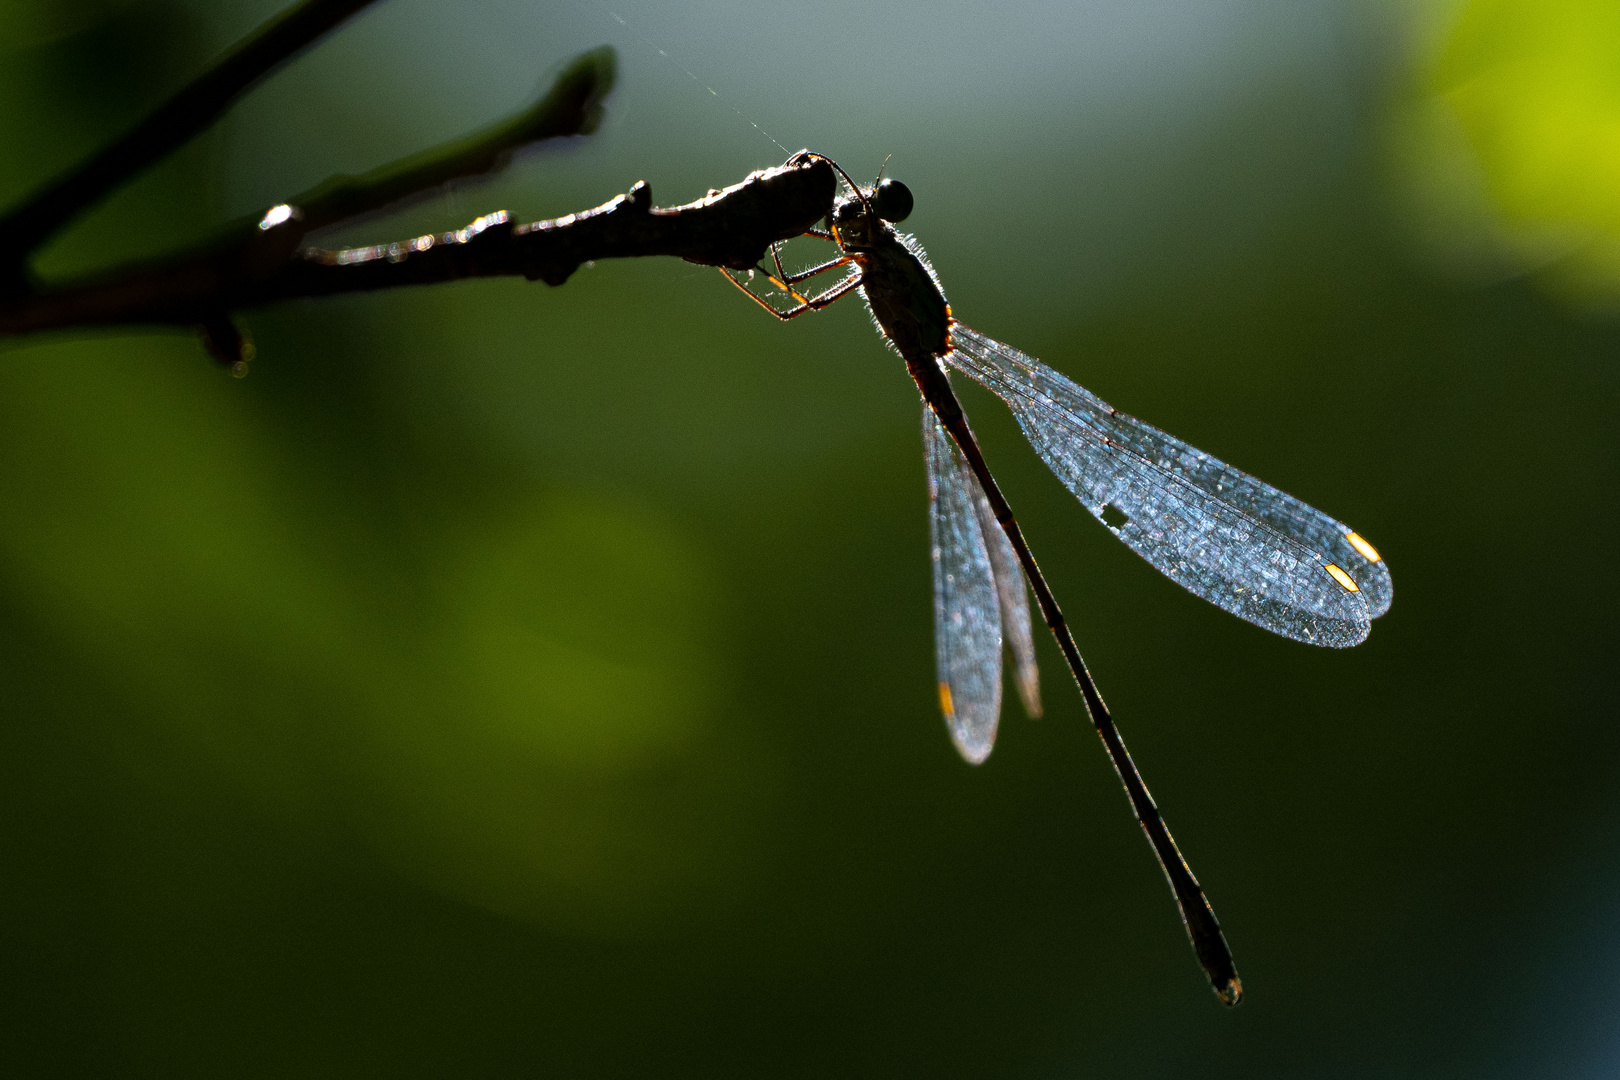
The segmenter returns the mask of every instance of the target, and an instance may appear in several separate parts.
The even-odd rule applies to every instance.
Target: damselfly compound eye
[[[914,198],[906,185],[894,179],[885,179],[878,184],[871,198],[872,205],[879,217],[890,222],[901,222],[909,216],[914,207]]]

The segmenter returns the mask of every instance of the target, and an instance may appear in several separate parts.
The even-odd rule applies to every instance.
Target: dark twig
[[[215,122],[245,90],[374,0],[307,0],[267,23],[214,66],[182,89],[132,130],[65,175],[53,180],[0,220],[0,291],[13,292],[28,287],[28,257],[72,218]]]
[[[606,258],[670,254],[693,262],[742,270],[756,266],[772,243],[799,235],[830,212],[837,187],[832,167],[823,159],[797,156],[782,167],[754,173],[738,184],[680,208],[654,209],[646,183],[591,211],[527,225],[514,225],[505,211],[481,217],[464,229],[379,246],[335,251],[304,246],[305,235],[429,192],[455,179],[503,168],[515,151],[544,140],[594,131],[614,77],[614,53],[606,47],[576,57],[537,104],[480,132],[358,176],[336,177],[293,200],[226,227],[213,241],[171,257],[109,270],[76,281],[4,291],[4,257],[12,255],[18,275],[30,249],[78,210],[218,116],[234,93],[365,3],[308,1],[233,53],[133,132],[78,171],[0,221],[0,241],[14,244],[11,253],[0,247],[0,334],[121,324],[195,325],[211,355],[241,372],[252,348],[230,319],[233,310],[295,297],[310,297],[486,276],[518,275],[560,286],[582,262]]]
[[[304,235],[313,228],[350,220],[463,177],[502,168],[514,152],[546,139],[590,132],[599,124],[603,101],[614,80],[615,57],[606,47],[582,54],[564,69],[548,93],[536,104],[476,134],[355,177],[336,177],[266,215],[253,215],[224,228],[214,240],[170,259],[115,269],[79,281],[27,290],[0,304],[0,333],[122,322],[192,323],[199,327],[206,349],[224,364],[237,365],[246,360],[249,344],[230,322],[230,309],[274,297],[262,295],[279,273],[295,279],[299,265],[313,257],[299,251]]]
[[[312,297],[478,277],[518,275],[560,286],[583,262],[607,258],[659,255],[679,257],[695,263],[746,270],[761,262],[770,244],[800,235],[827,215],[836,193],[836,176],[824,159],[795,157],[782,167],[754,172],[738,184],[681,207],[655,209],[645,183],[595,209],[549,221],[514,226],[505,212],[484,216],[465,229],[383,245],[339,251],[295,250],[303,226],[290,219],[243,244],[115,271],[95,280],[65,286],[0,306],[0,334],[111,324],[213,324],[222,312],[295,297]]]

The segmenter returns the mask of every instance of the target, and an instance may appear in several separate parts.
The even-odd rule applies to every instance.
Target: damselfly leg
[[[797,305],[784,312],[753,291],[728,268],[720,267],[721,271],[729,280],[763,308],[784,321],[827,306],[839,299],[860,285],[861,275],[858,269],[815,297],[806,297],[792,286],[796,284],[832,270],[851,264],[852,260],[846,255],[797,273],[789,273],[783,268],[776,245],[771,245],[772,256],[780,274],[772,274],[760,267],[755,268],[783,292],[797,301]]]

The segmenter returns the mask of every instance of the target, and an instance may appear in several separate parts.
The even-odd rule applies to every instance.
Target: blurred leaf
[[[1548,266],[1560,292],[1592,301],[1620,300],[1620,38],[1620,6],[1603,0],[1470,0],[1438,42],[1424,72],[1424,86],[1434,106],[1422,119],[1420,136],[1406,146],[1431,197],[1427,200],[1432,212],[1461,226],[1472,211],[1484,211],[1473,227],[1493,232],[1520,270]]]
[[[254,411],[251,392],[199,362],[191,341],[149,338],[40,348],[8,356],[0,372],[0,548],[12,596],[83,653],[84,663],[150,719],[145,730],[100,731],[124,767],[166,787],[221,783],[278,815],[353,823],[408,873],[471,902],[547,923],[613,934],[697,905],[712,911],[746,850],[731,804],[743,793],[757,810],[765,776],[742,738],[720,739],[716,718],[725,702],[715,639],[717,575],[683,532],[647,509],[602,495],[534,494],[507,485],[502,500],[468,518],[388,536],[353,525],[319,458],[300,458]],[[417,554],[403,580],[396,569],[412,550]]]
[[[473,713],[486,715],[501,734],[525,749],[579,764],[614,766],[677,754],[694,739],[713,691],[712,659],[705,647],[713,633],[703,616],[713,590],[697,558],[678,533],[648,514],[601,499],[558,496],[535,508],[517,522],[489,525],[476,534],[454,587]]]

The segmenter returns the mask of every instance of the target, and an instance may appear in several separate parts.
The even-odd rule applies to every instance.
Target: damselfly
[[[785,271],[776,244],[770,247],[775,272],[756,267],[794,303],[784,311],[755,293],[729,269],[721,272],[765,309],[784,321],[824,307],[855,291],[863,295],[884,336],[905,362],[924,399],[923,430],[930,495],[938,692],[948,730],[964,759],[982,763],[993,746],[1001,707],[1003,639],[1014,656],[1019,693],[1032,716],[1041,711],[1025,580],[1079,687],[1085,704],[1176,897],[1193,948],[1220,1000],[1234,1005],[1243,993],[1231,955],[1211,906],[1173,839],[1126,748],[1057,604],[978,446],[948,376],[955,369],[1001,397],[1042,459],[1087,509],[1148,562],[1192,592],[1261,627],[1306,643],[1343,648],[1360,643],[1393,599],[1391,575],[1374,547],[1343,523],[1107,404],[1044,364],[957,322],[920,244],[892,228],[914,208],[910,189],[890,178],[863,189],[829,158],[802,150],[788,164],[826,160],[847,184],[821,226],[805,233],[837,244],[839,256],[795,274]],[[808,297],[795,286],[840,267],[849,270],[834,286]]]

